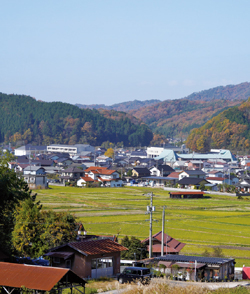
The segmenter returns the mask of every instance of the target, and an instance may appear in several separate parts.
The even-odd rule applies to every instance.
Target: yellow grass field
[[[156,188],[131,187],[115,188],[86,188],[64,187],[53,186],[47,190],[36,190],[37,196],[37,200],[40,200],[45,210],[52,209],[56,211],[68,211],[73,214],[83,223],[85,228],[89,234],[118,235],[120,239],[126,236],[135,236],[141,239],[148,237],[149,231],[149,215],[146,214],[146,206],[150,204],[150,198],[144,194],[153,192],[155,196],[153,198],[153,204],[156,210],[153,215],[153,234],[161,230],[161,222],[163,205],[166,207],[165,213],[166,217],[165,232],[174,238],[187,244],[181,252],[182,254],[197,255],[201,255],[205,249],[212,251],[212,246],[218,246],[222,248],[225,257],[232,257],[236,259],[236,266],[250,266],[250,200],[246,199],[240,200],[235,197],[211,195],[207,196],[203,199],[169,199],[169,192]]]

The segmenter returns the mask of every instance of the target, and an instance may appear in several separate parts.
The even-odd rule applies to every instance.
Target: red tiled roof
[[[107,167],[90,167],[84,171],[87,172],[85,173],[91,172],[95,174],[98,174],[109,175],[117,171],[113,170],[108,170]]]
[[[187,244],[178,241],[170,236],[164,233],[164,237],[163,241],[165,246],[167,243],[167,251],[170,252],[178,252]],[[154,247],[155,245],[155,249],[155,250],[159,250],[159,246],[161,249],[161,245],[162,231],[160,231],[152,236],[153,245],[152,248],[153,252],[161,252],[161,250],[159,251],[154,251]],[[149,238],[144,239],[146,240],[140,241],[143,243],[148,243],[149,239]],[[166,249],[165,247],[165,251],[166,253]]]
[[[165,255],[167,250],[167,253],[178,253],[180,250],[175,249],[168,246],[167,245],[167,249],[166,250],[166,246],[164,246],[164,253]],[[155,253],[161,253],[161,244],[154,244],[156,245],[152,245],[152,252]],[[147,250],[149,251],[149,246],[147,246]]]
[[[109,253],[118,252],[128,250],[127,248],[109,239],[101,239],[97,240],[91,240],[71,242],[67,244],[72,248],[75,249],[81,252],[85,255],[93,255]]]
[[[12,263],[0,262],[0,284],[1,286],[17,288],[25,287],[29,289],[39,290],[44,291],[49,291],[62,279],[63,279],[66,274],[70,272],[76,283],[77,282],[83,282],[85,281],[68,269],[60,268],[49,267],[29,265],[19,264]]]
[[[213,174],[220,173],[220,171],[213,170],[208,173],[209,174]]]
[[[222,177],[221,177],[206,177],[206,180],[211,180],[222,181],[226,179]]]
[[[86,182],[98,182],[98,180],[94,180],[94,179],[88,176],[84,176],[86,177],[81,177],[81,179],[82,179]]]
[[[168,177],[170,178],[174,178],[179,179],[179,176],[180,172],[173,172],[169,174]]]

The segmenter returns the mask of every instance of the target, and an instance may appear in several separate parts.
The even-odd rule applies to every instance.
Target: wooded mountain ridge
[[[236,85],[221,86],[194,93],[186,97],[180,99],[160,101],[156,100],[138,101],[138,100],[116,104],[111,106],[101,105],[95,105],[95,108],[103,113],[103,109],[107,110],[104,115],[108,115],[108,110],[122,110],[141,120],[147,124],[154,133],[163,135],[167,137],[177,137],[185,139],[193,128],[199,127],[205,124],[210,119],[226,109],[239,104],[243,101],[247,100],[250,95],[250,83],[246,82]],[[83,106],[88,109],[88,104]],[[89,105],[90,109],[94,105]]]
[[[237,85],[222,86],[202,91],[198,93],[194,93],[182,99],[168,100],[149,106],[134,110],[129,111],[129,113],[145,122],[151,129],[155,133],[163,134],[167,137],[177,137],[185,139],[192,129],[202,126],[210,119],[230,107],[236,106],[250,97],[250,83],[245,82]]]
[[[209,120],[206,124],[199,128],[193,130],[188,137],[186,142],[188,147],[194,151],[202,152],[206,152],[213,148],[223,149],[223,148],[232,150],[233,151],[245,151],[250,149],[250,97],[248,100],[242,103],[238,106],[233,107],[226,110]]]
[[[145,123],[124,112],[112,111],[107,114],[95,110],[85,109],[81,109],[78,107],[67,103],[57,102],[47,102],[37,101],[31,97],[23,95],[9,95],[0,93],[0,115],[1,119],[0,130],[0,142],[18,142],[31,143],[39,145],[48,145],[53,143],[60,144],[68,144],[85,143],[97,146],[107,141],[126,146],[148,146],[153,137],[152,132]]]

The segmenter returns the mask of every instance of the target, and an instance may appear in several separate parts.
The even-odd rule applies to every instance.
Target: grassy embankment
[[[250,266],[250,200],[238,200],[237,197],[232,197],[212,195],[202,199],[170,199],[168,192],[161,189],[156,189],[136,187],[112,188],[88,188],[58,187],[54,186],[50,189],[46,190],[37,190],[37,200],[40,200],[43,205],[43,209],[52,209],[58,211],[64,210],[75,214],[82,223],[89,234],[116,235],[119,233],[119,239],[126,235],[131,236],[136,236],[141,239],[148,237],[149,231],[149,216],[145,214],[147,205],[149,205],[149,197],[142,195],[151,192],[155,194],[153,201],[156,210],[153,215],[153,234],[161,230],[161,226],[162,206],[166,205],[166,231],[169,235],[187,244],[180,253],[192,255],[202,254],[205,249],[212,251],[211,246],[221,246],[225,257],[232,257],[236,259],[236,266]]]

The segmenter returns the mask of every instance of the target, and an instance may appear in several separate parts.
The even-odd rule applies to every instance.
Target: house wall
[[[73,257],[72,257],[67,260],[71,260],[71,265],[70,269],[75,273],[82,278],[91,278],[91,263],[92,259],[110,257],[112,257],[113,261],[113,275],[117,275],[120,271],[120,252],[109,253],[105,254],[93,255],[86,256],[77,252],[70,248],[67,248],[67,252],[73,252],[75,253]],[[64,259],[60,259],[60,263],[55,263],[52,257],[51,262],[51,266],[55,267],[59,267],[66,268],[66,262]],[[65,249],[61,251],[65,251]]]

